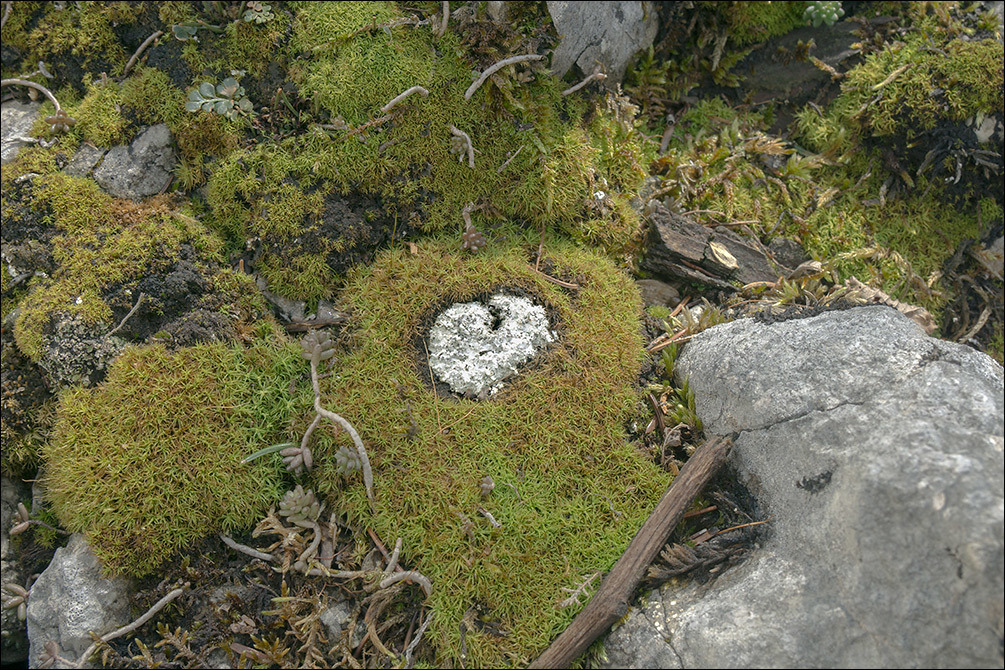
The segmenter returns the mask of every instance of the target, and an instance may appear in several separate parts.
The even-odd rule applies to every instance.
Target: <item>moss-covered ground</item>
[[[17,3],[12,4],[3,29],[3,78],[27,76],[50,87],[76,124],[60,135],[44,119],[56,110],[45,99],[32,134],[46,143],[24,148],[0,177],[5,251],[33,239],[28,276],[4,255],[2,317],[18,309],[12,335],[4,330],[4,474],[23,475],[44,459],[51,506],[64,528],[85,532],[111,573],[156,576],[170,556],[217,532],[248,529],[291,483],[273,457],[240,466],[239,459],[269,444],[299,439],[311,419],[310,394],[298,348],[275,324],[249,273],[263,276],[271,291],[314,307],[325,298],[352,314],[335,362],[321,382],[323,404],[352,420],[370,451],[377,498],[371,510],[360,482],[336,473],[334,455],[346,440],[320,429],[313,441],[316,468],[305,480],[356,534],[359,551],[340,555],[352,569],[369,547],[368,529],[387,543],[403,538],[402,563],[431,577],[433,621],[419,659],[430,664],[474,667],[525,665],[573,618],[579,606],[558,607],[572,589],[614,563],[671,479],[625,437],[625,423],[641,406],[636,382],[643,359],[639,297],[624,269],[635,270],[644,220],[630,202],[650,174],[655,198],[705,224],[726,226],[767,243],[776,236],[794,239],[843,279],[854,275],[898,299],[925,306],[945,326],[961,313],[973,339],[1002,361],[1001,285],[960,251],[1002,222],[1001,156],[966,133],[971,118],[1002,118],[1002,50],[985,18],[974,24],[958,3],[881,3],[862,12],[858,59],[837,76],[833,97],[802,109],[792,127],[776,136],[773,104],[728,104],[714,91],[742,85],[744,55],[800,24],[805,3],[663,3],[661,40],[630,69],[623,94],[590,87],[567,97],[541,60],[503,68],[468,98],[464,92],[487,66],[512,54],[548,54],[558,39],[541,3],[520,3],[504,25],[460,6],[443,36],[433,21],[442,3],[274,2],[265,23],[242,20],[239,3]],[[560,337],[509,386],[485,402],[455,398],[431,387],[422,342],[431,317],[452,301],[480,298],[499,288],[531,296],[546,307]],[[119,331],[130,345],[94,389],[70,384],[51,399],[35,373],[30,411],[8,392],[47,351],[58,319],[77,316],[101,338],[132,308],[141,283],[187,263],[213,298],[198,305],[232,324],[221,341],[180,347],[141,329]],[[109,198],[90,180],[61,172],[79,146],[124,144],[156,122],[169,125],[180,157],[169,193],[136,204]],[[185,108],[190,90],[237,78],[255,111],[232,118]],[[466,215],[489,242],[477,255],[459,249]],[[127,73],[128,57],[157,29],[164,33]],[[164,301],[149,300],[147,320],[168,319]],[[416,84],[427,90],[385,110],[389,100]],[[175,40],[178,25],[197,26],[196,39]],[[479,485],[487,476],[496,488],[482,498]],[[54,77],[31,73],[41,60]],[[474,168],[459,131],[470,136]],[[873,11],[891,16],[870,24]]]
[[[643,353],[637,292],[628,278],[602,257],[549,238],[542,263],[555,276],[581,286],[572,292],[548,281],[531,265],[538,241],[512,230],[511,244],[474,255],[461,254],[452,236],[418,244],[415,255],[400,247],[382,255],[368,268],[354,274],[346,290],[359,329],[354,344],[337,361],[337,376],[323,382],[323,403],[350,416],[369,448],[376,488],[376,513],[371,515],[361,484],[346,487],[333,466],[338,439],[317,445],[314,481],[331,503],[390,542],[401,536],[408,561],[432,580],[433,637],[438,665],[464,663],[483,668],[526,664],[539,654],[580,608],[558,606],[589,574],[610,569],[671,479],[624,438],[624,425],[636,406],[635,386]],[[458,399],[431,389],[423,346],[431,317],[451,303],[483,297],[500,289],[528,293],[552,312],[559,339],[504,390],[484,401]],[[478,485],[487,476],[496,483],[493,492],[483,499]],[[465,614],[475,607],[479,624],[466,630]],[[502,526],[495,529],[481,509],[488,511]]]

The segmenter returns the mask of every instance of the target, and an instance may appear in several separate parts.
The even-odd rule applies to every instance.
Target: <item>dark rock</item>
[[[163,313],[179,313],[194,304],[195,300],[210,288],[197,267],[191,262],[182,260],[175,264],[166,275],[153,274],[146,277],[139,282],[137,290],[144,293],[150,301],[148,308]]]
[[[306,305],[305,301],[294,300],[281,295],[270,292],[267,288],[268,284],[264,278],[258,277],[256,282],[263,295],[274,307],[278,316],[285,321],[301,322],[305,320],[305,315]]]
[[[39,368],[23,355],[14,342],[12,331],[5,329],[0,337],[0,348],[2,348],[2,362],[0,368],[0,416],[2,420],[2,432],[6,449],[8,440],[16,435],[25,435],[37,427],[37,412],[52,396],[43,379]]]
[[[0,486],[0,564],[0,584],[15,584],[24,588],[27,577],[12,551],[9,534],[16,511],[18,503],[29,498],[30,489],[22,482],[4,477]],[[18,618],[16,608],[8,609],[0,609],[0,644],[4,665],[22,663],[27,660],[29,651],[26,623]]]
[[[185,313],[180,317],[164,325],[162,331],[170,336],[171,346],[176,347],[188,346],[203,342],[228,341],[236,340],[237,334],[234,328],[232,319],[220,313],[204,309],[195,309]]]
[[[0,47],[0,63],[6,68],[13,68],[17,63],[21,59],[22,55],[20,51],[14,47],[7,44],[8,43],[3,43]]]
[[[671,308],[675,307],[680,301],[680,296],[678,291],[672,286],[664,282],[653,279],[643,279],[635,281],[643,298],[643,302],[646,307],[655,305],[666,306]]]
[[[771,240],[768,245],[768,250],[773,256],[776,262],[789,271],[793,270],[806,261],[810,260],[810,258],[799,244],[793,240],[786,238],[779,237]]]
[[[7,263],[16,276],[26,273],[45,276],[53,273],[55,266],[51,246],[36,239],[27,239],[19,244],[5,244],[2,254],[3,260]]]

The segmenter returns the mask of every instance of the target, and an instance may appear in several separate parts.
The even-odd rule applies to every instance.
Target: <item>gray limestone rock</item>
[[[528,361],[542,348],[556,338],[550,329],[547,315],[543,307],[534,304],[527,298],[496,293],[491,297],[487,305],[480,302],[458,303],[451,306],[438,316],[429,334],[429,365],[436,377],[448,385],[456,393],[482,397],[497,392],[503,381],[517,373],[518,366]]]
[[[635,1],[619,2],[584,2],[548,1],[546,5],[561,40],[552,57],[552,70],[560,79],[575,65],[585,74],[591,74],[600,63],[608,77],[604,83],[610,87],[621,82],[629,62],[636,53],[649,47],[656,35],[658,28],[657,13],[652,3]]]
[[[74,156],[62,171],[72,176],[85,177],[89,175],[105,154],[105,149],[98,148],[89,144],[82,144],[77,151]]]
[[[130,622],[128,582],[121,578],[108,579],[102,576],[100,564],[82,535],[74,533],[66,547],[57,550],[49,566],[33,585],[28,607],[29,667],[35,667],[47,641],[55,639],[65,658],[76,659],[91,645],[90,631],[102,635]]]
[[[653,592],[606,640],[606,667],[1002,667],[1005,512],[1003,508],[1003,369],[987,356],[966,347],[928,337],[920,327],[888,306],[869,306],[770,324],[743,319],[706,330],[687,345],[677,363],[678,374],[687,376],[696,395],[697,410],[709,434],[737,433],[729,466],[772,520],[769,533],[745,562],[704,585],[686,583]]]
[[[161,192],[171,181],[171,172],[176,162],[175,150],[170,146],[172,137],[166,124],[158,124],[147,128],[138,135],[129,146],[119,145],[109,150],[101,164],[94,172],[94,179],[106,191],[116,197],[138,200]]]
[[[643,279],[635,281],[638,287],[642,296],[644,305],[648,307],[656,305],[674,308],[680,301],[680,295],[676,288],[664,282],[654,279]]]
[[[25,104],[15,101],[7,101],[0,106],[0,164],[5,165],[14,160],[22,147],[30,143],[21,138],[29,136],[32,128],[39,115],[38,104]]]

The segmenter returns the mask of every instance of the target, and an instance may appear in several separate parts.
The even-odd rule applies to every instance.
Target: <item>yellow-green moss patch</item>
[[[290,75],[318,118],[335,121],[314,126],[311,131],[269,146],[236,151],[223,161],[209,179],[209,201],[216,224],[241,240],[260,236],[266,245],[261,262],[272,291],[311,302],[334,292],[342,278],[331,258],[359,243],[355,232],[331,234],[299,253],[290,243],[295,239],[311,239],[323,225],[328,232],[334,226],[321,211],[321,199],[354,193],[373,198],[382,208],[380,226],[387,229],[366,239],[371,248],[403,228],[460,233],[464,225],[461,212],[469,202],[484,207],[473,215],[475,225],[483,227],[501,218],[521,219],[541,228],[561,229],[583,243],[599,245],[609,255],[623,260],[639,234],[640,221],[626,205],[640,183],[653,150],[645,148],[636,129],[635,108],[624,98],[611,95],[588,123],[582,96],[561,96],[561,83],[536,71],[501,70],[468,100],[463,97],[474,75],[458,36],[451,32],[437,39],[430,30],[405,23],[383,30],[381,26],[405,19],[393,4],[349,3],[292,3],[296,14],[289,46]],[[429,97],[411,96],[387,118],[381,107],[415,84],[428,89]],[[469,133],[474,149],[474,169],[450,127]],[[271,252],[282,246],[284,257]],[[620,196],[604,202],[604,195]]]
[[[102,292],[112,285],[138,279],[153,269],[168,267],[176,257],[181,243],[193,243],[211,255],[221,247],[196,221],[188,221],[171,215],[164,198],[155,198],[141,204],[111,198],[101,191],[93,181],[57,173],[35,179],[35,203],[49,213],[51,224],[61,233],[52,239],[53,255],[58,267],[52,277],[38,282],[22,302],[22,310],[16,322],[15,333],[19,348],[36,363],[41,355],[43,331],[54,311],[79,315],[89,324],[110,321],[112,311],[102,298]]]
[[[109,573],[138,576],[150,573],[173,552],[208,534],[248,527],[280,496],[282,479],[278,468],[262,460],[242,466],[240,460],[284,430],[293,401],[288,389],[289,381],[303,372],[298,350],[278,330],[265,328],[249,351],[220,344],[206,344],[169,352],[159,345],[127,349],[113,364],[106,381],[95,389],[73,389],[62,395],[53,439],[45,449],[47,496],[65,529],[84,532]]]
[[[315,484],[330,502],[390,541],[402,536],[407,563],[431,578],[434,585],[430,603],[436,614],[430,634],[440,664],[464,663],[473,667],[525,666],[568,623],[579,608],[558,606],[587,575],[610,569],[668,485],[669,477],[625,441],[623,426],[636,404],[635,384],[643,353],[639,322],[641,302],[633,283],[603,257],[548,239],[542,268],[581,287],[572,293],[548,281],[527,263],[538,239],[507,230],[516,244],[486,248],[477,255],[463,255],[452,237],[417,244],[417,255],[397,249],[381,254],[370,268],[355,272],[344,293],[352,308],[360,340],[337,364],[337,377],[324,381],[322,403],[352,420],[367,444],[375,478],[376,514],[370,514],[361,484],[345,489],[334,467],[338,438],[319,439],[315,449]],[[422,344],[430,318],[453,302],[470,300],[504,288],[532,296],[552,312],[560,337],[509,385],[484,402],[437,396],[423,379],[428,373]],[[505,638],[477,628],[462,633],[462,617],[471,609],[506,633]],[[485,500],[480,497],[479,482],[488,475],[496,488]],[[503,525],[494,529],[479,505]]]
[[[825,262],[841,255],[849,256],[835,263],[842,280],[853,274],[901,300],[922,305],[935,313],[947,303],[948,293],[934,293],[920,287],[917,282],[930,280],[963,240],[979,235],[978,220],[990,221],[1001,214],[991,197],[964,208],[942,200],[940,186],[920,177],[912,190],[900,190],[897,198],[880,199],[892,174],[879,168],[881,158],[860,154],[839,161],[822,155],[809,155],[781,139],[756,131],[762,119],[730,109],[718,99],[698,104],[682,118],[680,137],[656,166],[665,175],[661,192],[683,211],[697,210],[701,222],[742,222],[760,236],[782,234],[798,240],[813,257]],[[890,258],[888,250],[899,254],[911,268]]]

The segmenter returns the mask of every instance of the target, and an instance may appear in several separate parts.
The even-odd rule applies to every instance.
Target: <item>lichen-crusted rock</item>
[[[52,333],[43,337],[43,352],[39,365],[45,374],[49,387],[54,389],[76,384],[91,386],[103,379],[110,364],[126,345],[124,340],[116,336],[106,337],[98,327],[88,325],[81,317],[65,314],[54,315]]]
[[[166,124],[157,124],[146,129],[137,136],[129,146],[119,145],[109,150],[101,164],[94,172],[94,179],[107,192],[116,197],[137,200],[159,193],[169,184],[176,161],[175,151],[171,146],[171,133]]]
[[[744,563],[705,585],[691,585],[651,592],[645,605],[607,638],[605,667],[865,666],[872,667],[1002,666],[1003,605],[1003,369],[988,357],[964,346],[927,337],[916,324],[889,307],[869,306],[772,324],[746,319],[708,329],[691,341],[677,362],[678,373],[689,377],[699,415],[710,434],[738,433],[729,463],[772,520],[770,534]]]
[[[14,101],[4,102],[0,110],[0,162],[5,165],[14,160],[22,147],[28,144],[22,137],[29,135],[32,127],[39,114],[39,104],[25,104]]]
[[[658,25],[657,13],[651,3],[634,1],[628,2],[577,2],[552,1],[545,3],[561,40],[553,55],[552,69],[558,78],[564,76],[574,64],[585,74],[591,74],[599,63],[603,64],[609,87],[620,82],[631,58],[639,51],[647,48],[656,36]]]
[[[91,645],[90,631],[102,636],[130,621],[129,602],[129,582],[122,578],[106,578],[102,576],[100,564],[82,535],[74,533],[66,547],[57,550],[51,563],[32,586],[28,607],[29,667],[35,667],[47,641],[55,640],[66,657],[75,659]]]
[[[105,154],[105,149],[98,148],[89,144],[82,144],[63,171],[71,176],[84,177],[88,176]]]
[[[429,360],[432,371],[455,392],[480,397],[495,393],[506,379],[516,374],[518,367],[529,360],[543,347],[556,338],[550,329],[545,309],[524,297],[496,294],[490,298],[487,305],[480,302],[457,303],[451,306],[439,316],[430,332]]]

